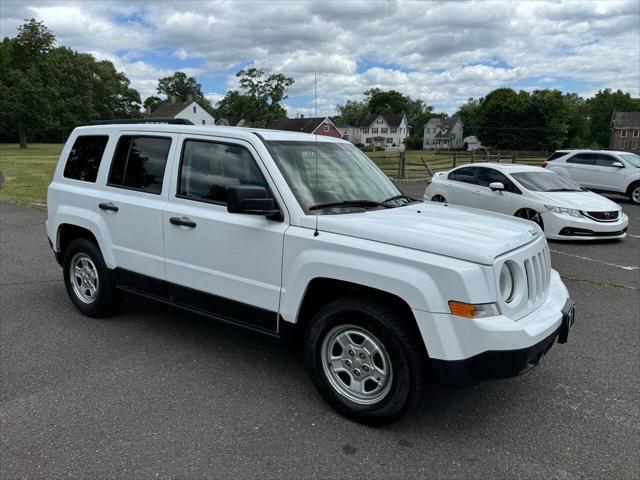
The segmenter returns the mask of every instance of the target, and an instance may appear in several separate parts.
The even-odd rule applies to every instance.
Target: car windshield
[[[525,188],[532,191],[546,192],[583,191],[582,187],[570,179],[555,173],[547,172],[524,172],[512,173],[511,176],[521,184]]]
[[[640,156],[630,153],[621,153],[623,154],[619,154],[619,155],[625,162],[634,167],[639,168],[640,168]]]
[[[275,160],[304,210],[308,213],[316,210],[322,213],[330,208],[334,209],[344,207],[373,208],[396,207],[412,202],[409,198],[404,196],[387,176],[365,155],[354,146],[341,143],[326,142],[272,141],[269,144]]]

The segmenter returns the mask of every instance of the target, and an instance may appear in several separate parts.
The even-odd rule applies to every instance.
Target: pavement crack
[[[619,288],[633,290],[640,290],[640,288],[632,286],[613,283],[604,281],[600,281],[592,279],[583,279],[570,276],[564,276],[564,275],[560,277],[564,280],[594,285],[597,285],[614,288]]]

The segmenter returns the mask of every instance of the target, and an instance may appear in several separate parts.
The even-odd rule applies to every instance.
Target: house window
[[[389,144],[393,143],[393,138],[386,138],[386,143]]]
[[[382,129],[381,127],[381,133],[388,133],[388,128],[383,127]]]
[[[397,133],[397,128],[391,128],[390,131],[390,133],[394,134]]]
[[[632,141],[630,146],[630,150],[637,150],[638,148],[638,141]]]
[[[640,136],[640,130],[634,130],[633,133],[633,137],[636,138]]]
[[[399,133],[402,134],[403,132],[403,128],[399,128]]]
[[[363,128],[362,131],[363,134],[368,134],[369,132],[369,128]]]
[[[193,113],[196,113],[196,107],[194,104],[193,109]]]
[[[381,119],[379,119],[375,122],[378,124],[383,124],[383,120]]]
[[[377,132],[378,134],[378,128],[376,127],[377,128],[372,128],[372,133],[376,134]]]
[[[372,143],[371,142],[371,138],[369,137],[368,137],[365,139],[365,143],[368,144]]]
[[[206,123],[204,119],[202,121],[203,126],[204,125],[206,124]]]
[[[627,137],[627,131],[628,130],[625,129],[621,130],[621,134],[620,136],[624,138]]]
[[[325,132],[329,132],[330,130],[330,126],[326,124],[324,126],[324,130]]]

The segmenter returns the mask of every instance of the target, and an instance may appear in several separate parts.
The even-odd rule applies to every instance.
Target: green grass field
[[[0,171],[5,176],[4,181],[0,187],[0,200],[23,205],[42,207],[46,206],[47,187],[52,178],[58,158],[63,146],[62,144],[30,144],[27,149],[19,149],[18,144],[0,144]]]
[[[58,158],[63,144],[30,144],[27,149],[19,149],[18,144],[0,144],[0,170],[6,179],[0,188],[0,200],[18,204],[39,207],[43,208],[46,204],[47,187],[53,175]],[[422,162],[420,158],[424,158],[434,172],[451,169],[454,153],[439,154],[429,151],[415,150],[406,152],[405,178],[421,179],[430,177]],[[366,153],[386,174],[395,179],[398,175],[399,152],[390,152],[379,151]],[[544,159],[536,157],[518,158],[518,163],[540,165]],[[457,164],[471,162],[471,157],[467,155],[456,154]],[[474,162],[486,161],[486,157],[479,155],[473,158]],[[509,162],[513,159],[508,157],[500,160]],[[497,157],[491,157],[490,161],[496,161]]]

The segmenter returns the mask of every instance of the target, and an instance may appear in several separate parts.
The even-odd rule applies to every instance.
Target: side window
[[[614,162],[622,163],[617,159],[609,155],[599,154],[598,154],[596,159],[597,163],[597,166],[610,167],[612,167]]]
[[[113,159],[108,180],[108,186],[132,189],[155,194],[161,194],[162,185],[171,139],[164,137],[123,136],[119,139]]]
[[[178,196],[189,199],[226,204],[228,189],[233,186],[246,185],[268,187],[263,176],[249,151],[241,146],[197,140],[186,140],[184,146],[181,160],[178,189]]]
[[[101,160],[108,141],[108,136],[87,135],[87,136],[78,136],[73,145],[66,162],[63,174],[65,178],[95,183]]]
[[[580,153],[571,157],[566,160],[567,163],[571,163],[589,165],[595,165],[595,155],[590,153]]]
[[[478,168],[478,174],[476,183],[481,186],[488,187],[491,183],[498,182],[502,183],[507,187],[510,182],[506,176],[500,172],[494,169],[490,168]]]
[[[474,183],[474,179],[475,173],[477,167],[463,167],[456,170],[448,175],[447,179],[467,183]]]

